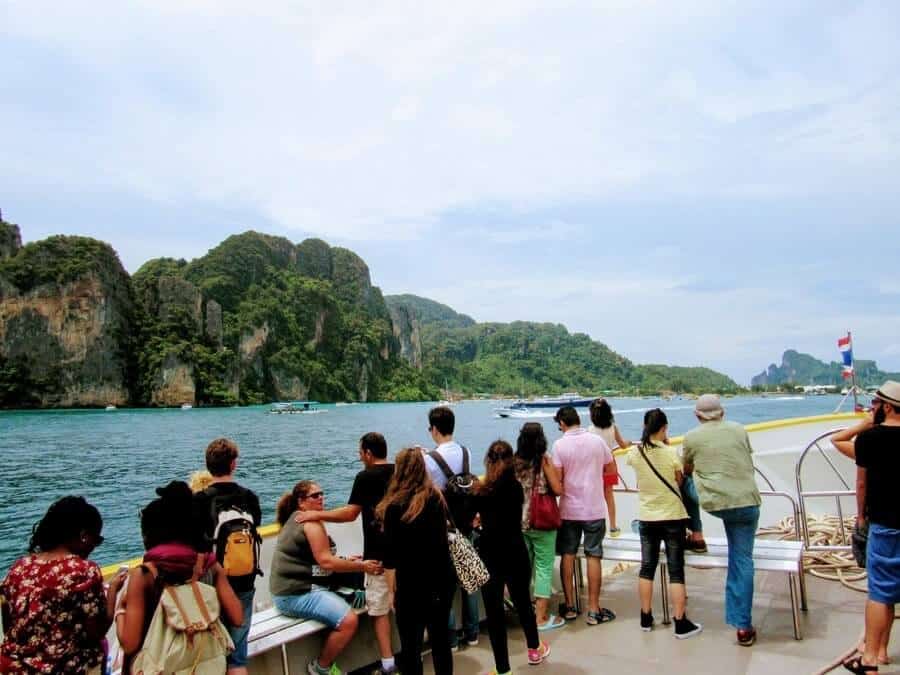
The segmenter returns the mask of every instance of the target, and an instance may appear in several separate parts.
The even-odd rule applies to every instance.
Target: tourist
[[[364,467],[355,477],[347,505],[326,511],[304,510],[299,511],[296,518],[299,523],[317,520],[328,522],[352,522],[362,513],[363,555],[364,559],[381,561],[383,557],[383,537],[380,525],[375,518],[375,508],[384,497],[394,470],[393,464],[387,461],[387,443],[380,433],[368,432],[359,440],[359,458]],[[367,613],[372,619],[381,659],[381,667],[373,675],[386,675],[397,672],[391,642],[390,601],[385,574],[366,575],[365,586]]]
[[[900,382],[887,381],[876,391],[872,407],[883,411],[883,422],[859,433],[855,442],[857,472],[856,491],[858,512],[857,521],[859,527],[868,522],[868,540],[866,552],[866,569],[868,577],[868,598],[865,614],[865,646],[862,654],[844,663],[845,667],[853,673],[876,672],[879,661],[887,662],[886,646],[894,618],[895,606],[900,600],[900,504],[896,496],[896,480],[900,472]]]
[[[521,527],[524,498],[524,490],[516,477],[513,450],[506,441],[498,440],[491,444],[485,457],[486,475],[476,489],[476,504],[481,519],[482,531],[479,550],[490,576],[482,591],[495,665],[494,675],[504,675],[510,672],[509,656],[505,622],[504,589],[508,589],[510,599],[518,615],[526,640],[528,662],[532,665],[540,664],[550,653],[549,645],[539,640],[534,610],[529,593],[531,566]]]
[[[438,406],[430,410],[428,416],[429,425],[428,430],[436,446],[434,450],[426,451],[425,462],[427,471],[435,487],[443,492],[446,488],[450,477],[461,473],[470,463],[469,451],[454,440],[455,418],[453,411],[448,406]],[[478,595],[470,594],[460,587],[464,639],[469,646],[478,645],[479,633],[479,618]],[[456,528],[474,543],[477,536],[473,526],[474,514],[467,504],[451,495],[447,495],[447,500]],[[451,646],[454,651],[458,648],[460,637],[456,622],[456,614],[451,608],[449,619]],[[441,466],[438,460],[442,460],[446,466]]]
[[[521,525],[525,542],[533,568],[535,612],[539,632],[565,626],[563,618],[549,612],[549,602],[552,595],[552,582],[556,553],[557,529],[537,529],[532,526],[530,508],[532,495],[562,495],[562,486],[557,469],[553,464],[547,451],[547,443],[542,424],[528,421],[520,429],[515,457],[516,476],[521,484],[525,498],[522,513]]]
[[[695,407],[695,415],[700,424],[685,435],[683,443],[684,474],[694,475],[700,503],[704,510],[723,521],[728,545],[728,564],[725,605],[725,621],[737,629],[737,642],[743,646],[752,646],[757,638],[752,622],[752,609],[754,582],[753,546],[759,519],[761,499],[755,479],[751,445],[748,434],[742,425],[723,419],[725,412],[717,395],[705,394],[698,398]]]
[[[101,517],[97,509],[81,497],[69,496],[54,502],[33,529],[27,555],[14,563],[0,586],[5,634],[0,649],[0,673],[62,673],[83,674],[100,667],[104,659],[103,638],[113,619],[116,595],[124,579],[124,574],[116,575],[105,592],[101,572],[97,564],[87,559],[92,551],[103,542]]]
[[[384,568],[395,611],[401,649],[398,666],[402,675],[419,675],[424,671],[421,657],[425,628],[428,630],[435,675],[448,675],[454,672],[447,619],[455,583],[455,575],[450,557],[447,536],[447,510],[442,495],[434,486],[427,473],[423,454],[416,447],[400,450],[395,459],[395,470],[386,495],[376,509],[376,516],[384,525]]]
[[[664,412],[658,408],[649,411],[646,417],[640,445],[631,449],[626,461],[635,471],[639,493],[639,528],[641,543],[641,563],[638,586],[640,603],[640,628],[649,632],[653,627],[652,602],[653,582],[659,561],[660,543],[665,541],[666,555],[672,600],[674,607],[674,634],[676,638],[684,639],[700,633],[703,626],[691,622],[685,614],[686,596],[684,565],[685,540],[684,530],[687,513],[677,486],[682,482],[682,465],[675,450],[668,445],[668,422]]]
[[[274,606],[284,615],[316,620],[330,628],[318,657],[309,662],[307,668],[310,675],[327,675],[340,672],[334,661],[351,641],[358,628],[358,617],[346,601],[328,588],[330,575],[336,572],[364,573],[371,575],[382,573],[381,563],[373,560],[340,558],[336,554],[336,547],[320,521],[296,523],[296,513],[306,510],[323,511],[324,493],[318,484],[310,480],[301,480],[277,502],[276,519],[281,527],[274,550],[271,566],[269,584]]]
[[[591,402],[589,411],[592,424],[588,430],[600,436],[606,443],[610,450],[614,451],[618,448],[625,448],[632,443],[623,439],[616,424],[610,405],[604,398],[598,398]],[[614,538],[620,536],[620,530],[617,525],[614,486],[619,483],[618,466],[613,458],[614,472],[603,475],[604,485],[604,498],[607,506],[610,536]]]
[[[615,613],[599,604],[602,581],[602,543],[606,528],[606,505],[603,495],[604,476],[616,472],[611,451],[603,439],[580,427],[580,418],[574,407],[562,406],[553,418],[564,435],[553,444],[552,461],[559,471],[563,489],[559,504],[562,522],[557,539],[557,551],[562,556],[561,571],[565,602],[560,612],[565,620],[574,620],[577,615],[575,607],[574,572],[575,558],[583,539],[583,547],[587,562],[588,590],[588,610],[586,620],[589,625],[598,625],[615,619]]]
[[[225,537],[215,537],[220,515],[228,510],[232,516],[243,514],[243,518],[235,518],[233,525],[245,529],[253,539],[244,543],[253,559],[253,570],[250,574],[228,575],[228,580],[240,601],[243,609],[243,619],[239,627],[225,623],[234,644],[234,650],[227,657],[229,675],[247,675],[247,653],[249,632],[251,627],[258,562],[254,554],[258,549],[259,536],[257,530],[261,523],[261,510],[258,497],[254,492],[238,484],[234,478],[239,456],[238,446],[231,440],[219,437],[209,444],[205,452],[205,463],[211,478],[207,487],[195,493],[193,505],[200,523],[204,523],[204,532],[207,545],[203,550],[215,550],[218,562],[229,569],[225,559]],[[241,514],[234,514],[236,508]]]
[[[126,590],[116,611],[116,631],[119,643],[125,657],[122,673],[131,673],[131,662],[142,647],[165,586],[184,584],[194,577],[199,555],[202,579],[215,587],[223,619],[234,626],[241,626],[244,611],[221,566],[212,554],[202,554],[198,552],[202,535],[191,516],[192,506],[192,494],[186,482],[172,481],[167,486],[155,489],[159,496],[140,511],[141,529],[145,550],[142,564],[129,571]]]

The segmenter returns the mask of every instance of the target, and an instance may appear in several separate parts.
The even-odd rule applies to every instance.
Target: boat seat
[[[326,629],[326,625],[315,620],[291,617],[281,614],[278,609],[272,607],[267,609],[253,612],[250,631],[248,638],[248,657],[253,657],[277,648],[282,650],[283,671],[286,675],[288,671],[286,645],[316,634]],[[365,607],[352,609],[357,615],[366,613]]]
[[[806,593],[803,564],[803,543],[798,541],[772,540],[757,538],[754,543],[753,559],[755,571],[779,572],[787,574],[792,609],[795,640],[802,640],[799,610],[807,610]],[[608,561],[641,563],[641,546],[639,534],[623,533],[617,538],[605,538],[603,542],[603,559]],[[685,565],[699,569],[719,569],[728,567],[728,542],[722,538],[707,538],[708,553],[685,552]],[[668,595],[667,565],[662,541],[658,577],[660,582],[663,608],[663,623],[670,624],[670,613]],[[579,590],[577,597],[579,603],[583,585],[581,565],[577,563],[575,567],[576,580]],[[583,556],[583,548],[579,548],[578,556]]]

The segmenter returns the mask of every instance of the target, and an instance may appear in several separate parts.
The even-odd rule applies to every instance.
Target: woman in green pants
[[[552,592],[552,580],[556,553],[555,549],[557,530],[532,529],[530,507],[532,491],[542,494],[562,495],[562,486],[557,469],[553,465],[547,452],[547,442],[541,423],[530,422],[523,425],[518,438],[515,459],[516,477],[522,485],[525,496],[522,519],[523,535],[532,561],[534,585],[535,608],[538,630],[544,631],[565,626],[565,621],[560,617],[549,613],[549,603]]]

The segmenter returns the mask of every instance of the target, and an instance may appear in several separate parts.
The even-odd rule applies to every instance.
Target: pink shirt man
[[[559,506],[562,520],[593,521],[607,518],[607,506],[604,498],[603,477],[604,467],[614,461],[611,450],[602,438],[580,427],[568,429],[552,446],[552,463],[563,471],[564,494],[560,497]]]

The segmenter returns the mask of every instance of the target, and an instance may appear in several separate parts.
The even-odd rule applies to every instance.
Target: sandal
[[[568,606],[564,604],[560,604],[559,610],[559,614],[566,622],[576,620],[578,613],[575,607]]]
[[[844,662],[843,665],[845,669],[853,673],[860,674],[878,672],[879,669],[877,665],[868,665],[862,663],[862,656],[856,656],[849,660]]]
[[[616,615],[610,610],[606,608],[599,608],[601,609],[597,612],[588,611],[586,621],[587,625],[597,625],[610,622],[616,618]]]
[[[566,622],[563,617],[550,614],[547,621],[537,626],[537,630],[543,632],[559,628],[565,626]]]

